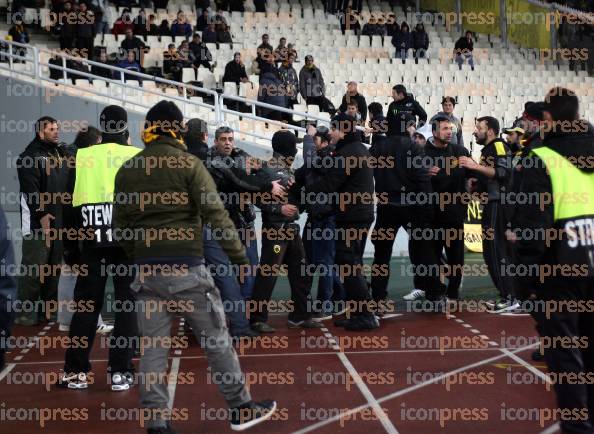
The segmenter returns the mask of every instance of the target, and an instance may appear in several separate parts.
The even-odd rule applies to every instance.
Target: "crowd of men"
[[[488,305],[496,312],[514,312],[537,300],[590,300],[594,271],[594,200],[570,200],[574,197],[589,198],[594,190],[594,129],[579,117],[578,97],[566,88],[552,88],[543,102],[527,102],[524,113],[505,132],[509,141],[503,141],[498,120],[487,115],[476,119],[474,137],[482,149],[477,163],[464,146],[459,122],[454,115],[455,97],[443,97],[442,110],[425,123],[427,114],[400,84],[385,118],[378,103],[368,105],[369,123],[360,122],[361,99],[346,100],[346,108],[334,116],[329,127],[309,125],[303,143],[303,166],[294,168],[298,140],[292,132],[280,129],[272,138],[273,157],[264,162],[236,147],[233,129],[219,126],[209,149],[207,124],[197,118],[186,123],[177,105],[162,100],[147,113],[142,135],[144,150],[131,145],[126,111],[111,105],[102,111],[97,127],[81,131],[72,147],[60,143],[57,120],[46,116],[37,121],[35,137],[18,159],[24,249],[16,297],[10,275],[1,284],[3,309],[18,299],[22,310],[17,312],[16,324],[34,326],[56,314],[47,309],[51,300],[74,315],[65,326],[71,339],[84,339],[89,345],[67,349],[64,368],[57,386],[72,389],[88,388],[89,354],[98,331],[108,275],[113,276],[115,302],[135,309],[116,309],[109,354],[110,387],[114,391],[128,390],[136,379],[160,378],[140,388],[141,406],[158,411],[148,426],[149,433],[174,433],[166,416],[168,398],[165,378],[151,375],[167,372],[168,347],[163,344],[144,346],[138,372],[132,362],[138,337],[156,339],[170,335],[175,309],[153,309],[165,303],[195,306],[182,312],[207,354],[212,370],[218,373],[234,373],[218,385],[231,410],[231,425],[242,429],[269,418],[277,404],[273,401],[254,402],[244,386],[232,339],[247,339],[276,330],[268,322],[269,310],[288,313],[287,328],[312,329],[333,318],[335,326],[357,332],[373,331],[393,308],[389,294],[390,266],[393,244],[400,227],[408,232],[414,287],[407,300],[426,299],[419,309],[440,313],[459,298],[464,268],[464,221],[469,200],[482,201],[483,256],[500,299]],[[542,336],[592,336],[591,312],[529,309]],[[551,372],[582,372],[593,368],[587,351],[553,346],[544,351]],[[593,401],[586,384],[555,384],[560,408],[587,408]],[[287,272],[292,297],[283,304],[270,298],[282,269]],[[363,253],[369,237],[375,250],[370,274],[364,271]],[[527,273],[510,272],[509,265],[535,265]],[[52,265],[54,272],[40,280],[40,264]],[[9,242],[0,243],[5,261],[12,261]],[[567,426],[592,428],[589,421],[564,421]],[[55,237],[59,229],[76,231],[75,237]],[[7,334],[11,316],[1,315],[0,325]],[[317,298],[311,295],[313,276],[319,275]],[[261,210],[262,226],[256,229],[254,206]],[[296,221],[304,210],[308,217],[304,229]],[[261,245],[258,251],[256,230],[261,230]],[[523,193],[531,199],[522,202],[517,198]],[[362,143],[370,135],[371,148]],[[47,201],[47,193],[60,200]]]

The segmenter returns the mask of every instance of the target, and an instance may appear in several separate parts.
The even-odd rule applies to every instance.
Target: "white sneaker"
[[[59,331],[62,332],[69,332],[70,326],[66,324],[59,324]]]
[[[410,293],[404,296],[403,297],[404,300],[408,301],[412,301],[424,298],[425,296],[425,291],[423,290],[417,289],[413,289]]]
[[[111,375],[111,391],[122,391],[129,390],[134,384],[134,375],[128,372],[124,373],[116,372]]]
[[[109,325],[104,323],[100,324],[98,324],[96,331],[97,333],[102,334],[106,334],[111,333],[114,327],[113,325]]]

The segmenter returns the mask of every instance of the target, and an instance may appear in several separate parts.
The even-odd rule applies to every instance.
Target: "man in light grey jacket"
[[[453,114],[456,103],[455,98],[450,96],[444,96],[441,103],[442,107],[442,111],[439,112],[432,117],[429,122],[431,124],[435,118],[443,116],[448,117],[451,121],[453,125],[453,135],[452,139],[450,143],[453,145],[457,145],[464,146],[462,131],[462,125],[460,120]]]

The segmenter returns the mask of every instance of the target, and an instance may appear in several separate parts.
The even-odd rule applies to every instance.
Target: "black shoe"
[[[242,431],[252,427],[270,418],[276,409],[277,403],[272,400],[264,400],[266,401],[257,402],[251,401],[238,407],[232,408],[229,410],[229,414],[231,429],[235,431]]]
[[[369,313],[365,313],[353,317],[348,320],[344,325],[345,330],[354,331],[367,331],[379,328],[379,322],[377,318],[373,314]]]
[[[147,433],[150,434],[179,434],[178,432],[172,429],[168,421],[167,424],[165,427],[151,428],[147,429]]]
[[[540,361],[544,360],[544,356],[538,349],[531,354],[531,359],[534,361]]]
[[[337,327],[341,327],[344,328],[350,322],[352,318],[339,318],[334,321],[334,325]]]
[[[261,336],[259,332],[251,328],[247,328],[237,332],[231,333],[232,339],[251,338],[259,336]]]

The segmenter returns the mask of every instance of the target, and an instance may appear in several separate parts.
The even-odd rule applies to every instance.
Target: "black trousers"
[[[446,276],[448,280],[447,291],[447,296],[451,298],[458,298],[463,273],[462,270],[464,263],[464,239],[463,234],[464,224],[463,220],[449,222],[433,221],[433,227],[435,230],[435,236],[434,245],[436,258],[440,258],[443,250],[445,249],[447,259]]]
[[[566,409],[570,412],[580,412],[583,408],[588,410],[589,418],[573,417],[561,422],[562,433],[594,433],[594,386],[588,381],[572,381],[567,378],[579,378],[594,372],[594,312],[590,309],[582,309],[582,312],[577,312],[578,309],[561,309],[562,304],[557,304],[558,308],[550,312],[550,319],[542,318],[538,325],[542,331],[542,335],[550,338],[550,343],[555,338],[557,343],[545,346],[544,356],[550,371],[556,374],[569,375],[554,385],[559,409]],[[571,300],[575,302],[582,302],[593,301],[594,278],[589,279],[573,277],[545,283],[547,287],[543,293],[543,298],[547,300]],[[559,343],[563,337],[571,339],[572,345]],[[587,337],[587,345],[582,344]]]
[[[339,275],[345,291],[345,301],[358,303],[357,308],[351,310],[351,314],[355,315],[369,312],[368,302],[371,298],[368,284],[362,269],[364,249],[370,228],[370,223],[347,223],[336,221],[335,261],[339,268]]]
[[[508,250],[508,245],[505,235],[505,220],[503,212],[503,208],[500,203],[495,202],[488,202],[483,208],[481,224],[483,233],[483,241],[482,243],[484,260],[487,266],[491,278],[501,298],[506,298],[512,294],[513,284],[511,277],[502,271],[502,266],[507,266],[512,262]]]
[[[414,282],[415,288],[420,289],[432,294],[440,289],[436,258],[434,252],[432,236],[432,231],[427,222],[420,218],[418,207],[389,205],[378,205],[376,223],[374,229],[376,236],[373,242],[375,248],[374,263],[377,267],[384,266],[388,273],[378,273],[372,275],[371,284],[373,299],[377,301],[384,299],[388,296],[387,286],[390,278],[390,264],[393,246],[398,231],[401,227],[409,232],[409,255],[414,275]],[[381,236],[382,232],[386,235],[388,230],[392,231],[393,237]]]
[[[332,115],[336,111],[334,106],[331,101],[322,95],[317,97],[306,97],[306,101],[307,105],[318,105],[320,111],[326,112]]]
[[[115,272],[113,279],[116,302],[113,306],[115,313],[115,322],[113,331],[109,341],[109,371],[114,372],[134,371],[132,360],[135,346],[134,342],[138,332],[133,293],[130,287],[134,277],[128,262],[122,249],[118,247],[107,247],[103,248],[85,248],[81,254],[81,263],[88,265],[88,274],[78,276],[74,292],[74,301],[78,309],[73,316],[70,327],[70,339],[88,339],[88,344],[69,348],[66,352],[64,372],[87,372],[91,370],[89,356],[95,337],[98,317],[102,310],[106,284],[109,272]],[[114,270],[109,270],[109,267],[119,267]]]
[[[251,302],[248,302],[250,324],[268,321],[268,308],[267,303],[270,299],[279,274],[279,267],[283,265],[287,267],[293,307],[289,314],[289,319],[293,321],[300,321],[309,319],[312,313],[308,311],[308,305],[311,306],[310,292],[312,283],[312,276],[302,272],[305,268],[306,263],[304,246],[300,234],[299,225],[295,224],[281,226],[262,226],[262,245],[260,259],[260,265],[257,271]]]

